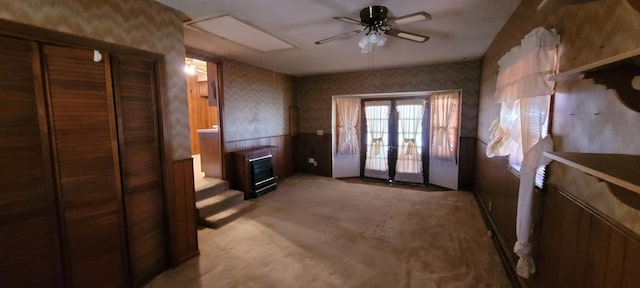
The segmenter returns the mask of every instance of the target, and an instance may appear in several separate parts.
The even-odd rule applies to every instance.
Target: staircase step
[[[196,187],[195,199],[198,201],[203,200],[222,193],[230,189],[230,183],[227,181],[219,179],[210,178],[206,183]]]
[[[253,201],[242,201],[242,202],[221,212],[205,218],[206,219],[200,219],[200,224],[207,227],[212,228],[219,228],[228,223],[238,218],[254,206],[255,202]]]
[[[197,209],[199,218],[205,218],[220,212],[232,206],[237,203],[242,202],[243,200],[244,193],[240,191],[234,190],[226,190],[226,191],[205,199],[196,202],[196,209]]]

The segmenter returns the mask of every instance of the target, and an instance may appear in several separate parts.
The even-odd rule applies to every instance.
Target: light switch
[[[316,132],[318,136],[322,136],[323,134],[323,130],[317,130],[317,132]]]

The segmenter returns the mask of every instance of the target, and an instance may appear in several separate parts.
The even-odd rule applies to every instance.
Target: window
[[[436,93],[430,97],[431,117],[431,140],[430,159],[445,162],[457,162],[457,156],[459,127],[460,93],[455,90],[450,92]]]
[[[522,161],[524,156],[523,147],[532,147],[540,140],[548,135],[548,132],[550,96],[537,97],[522,99],[516,104],[514,116],[521,128],[519,133],[512,134],[512,138],[520,139],[517,141],[512,139],[510,140],[509,166],[518,173],[521,169]],[[535,180],[535,185],[540,188],[542,187],[546,167],[544,166],[537,169]]]
[[[500,68],[496,86],[496,99],[501,103],[500,118],[493,123],[490,129],[491,133],[491,140],[487,147],[487,156],[492,157],[498,155],[504,156],[509,155],[509,166],[519,173],[524,154],[534,145],[548,134],[549,111],[551,96],[554,92],[555,81],[548,80],[555,70],[557,61],[556,46],[559,41],[559,36],[542,28],[536,28],[522,40],[522,45],[515,48],[501,58],[499,62]],[[544,176],[544,167],[537,171],[535,180],[536,186],[541,187]]]

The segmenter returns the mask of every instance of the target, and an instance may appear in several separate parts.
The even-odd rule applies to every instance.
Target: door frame
[[[388,181],[392,182],[395,177],[396,171],[398,147],[399,144],[396,136],[398,135],[398,114],[395,108],[397,100],[420,99],[425,99],[425,109],[422,120],[422,142],[423,144],[421,152],[423,175],[423,182],[418,184],[429,185],[429,151],[430,111],[429,98],[433,92],[427,94],[412,96],[381,97],[379,98],[373,97],[361,100],[361,124],[360,133],[361,137],[360,148],[361,152],[360,171],[360,177],[365,178],[364,174],[367,148],[366,142],[367,140],[367,130],[365,110],[365,102],[370,101],[391,101],[388,129],[389,147],[387,158],[388,160],[389,177]]]
[[[211,53],[193,47],[185,46],[185,57],[196,59],[217,64],[218,66],[216,83],[218,87],[217,102],[218,100],[218,111],[217,115],[218,119],[219,138],[221,167],[221,179],[227,179],[226,162],[226,157],[223,156],[226,154],[225,148],[224,125],[224,101],[223,68],[223,62],[222,58]]]

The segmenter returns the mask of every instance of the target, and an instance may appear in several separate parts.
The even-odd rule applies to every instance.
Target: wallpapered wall
[[[136,48],[165,55],[165,73],[168,108],[167,112],[170,127],[173,159],[182,159],[190,157],[189,127],[186,94],[186,81],[182,68],[184,64],[184,44],[181,14],[175,10],[151,0],[36,0],[23,1],[7,0],[0,0],[0,18],[57,31]]]
[[[433,65],[420,67],[344,73],[301,77],[297,79],[297,100],[299,108],[299,128],[301,133],[313,133],[317,130],[331,131],[331,110],[332,96],[337,95],[425,91],[457,89],[462,89],[462,114],[461,137],[476,137],[480,68],[480,61],[468,61],[458,63]]]
[[[295,91],[295,83],[293,77],[231,60],[224,60],[223,65],[224,107],[223,123],[226,142],[289,134],[289,107],[294,103]]]
[[[493,100],[498,70],[497,60],[519,43],[524,36],[536,27],[556,28],[561,37],[560,52],[560,70],[564,71],[635,49],[640,46],[640,12],[636,11],[624,0],[607,0],[595,1],[577,5],[569,5],[546,11],[538,11],[537,7],[541,0],[523,0],[485,54],[482,69],[479,120],[479,139],[487,143],[489,139],[487,129],[490,122],[499,117],[499,107]],[[557,81],[557,91],[554,102],[552,133],[554,137],[555,150],[560,151],[604,153],[640,154],[640,131],[637,126],[640,121],[640,114],[625,107],[617,100],[615,92],[607,89],[603,86],[594,84],[592,80]],[[579,198],[640,234],[640,212],[623,204],[611,195],[608,187],[594,178],[576,170],[554,162],[551,167],[550,182]]]

